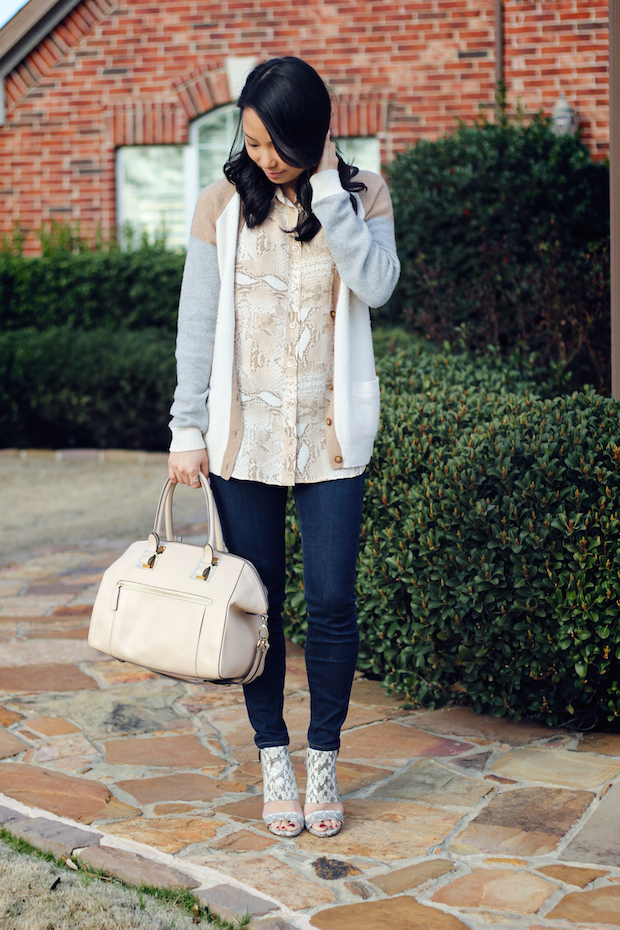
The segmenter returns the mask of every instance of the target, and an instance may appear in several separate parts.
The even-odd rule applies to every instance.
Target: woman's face
[[[284,162],[277,152],[267,130],[259,116],[253,109],[246,107],[242,114],[242,123],[246,149],[250,158],[261,168],[271,182],[286,187],[293,187],[304,169],[291,166]]]

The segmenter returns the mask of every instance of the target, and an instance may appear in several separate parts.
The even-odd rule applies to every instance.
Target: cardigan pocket
[[[372,454],[372,447],[379,425],[380,403],[380,389],[379,380],[376,376],[372,381],[351,381],[353,408],[352,412],[355,425],[354,433],[358,442],[370,441],[370,449],[368,455]]]

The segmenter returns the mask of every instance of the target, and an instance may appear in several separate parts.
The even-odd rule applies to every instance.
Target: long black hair
[[[285,56],[259,64],[249,75],[237,103],[240,110],[240,116],[232,148],[224,169],[227,179],[236,186],[242,200],[245,220],[249,228],[260,225],[268,216],[273,198],[275,186],[248,154],[244,144],[241,117],[246,107],[255,111],[267,130],[276,151],[286,164],[304,169],[297,182],[297,199],[301,209],[297,226],[290,231],[301,242],[310,241],[322,226],[311,210],[312,191],[309,180],[320,161],[331,119],[331,101],[329,91],[316,71],[307,63],[297,57]],[[346,164],[338,153],[338,169],[342,187],[349,192],[354,209],[358,207],[352,194],[366,189],[366,184],[353,180],[359,168]]]

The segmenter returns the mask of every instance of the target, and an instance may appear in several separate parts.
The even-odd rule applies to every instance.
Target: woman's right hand
[[[201,471],[208,478],[209,472],[209,464],[207,452],[204,448],[195,450],[170,453],[168,463],[168,474],[171,481],[185,484],[194,488],[201,488],[200,476]]]

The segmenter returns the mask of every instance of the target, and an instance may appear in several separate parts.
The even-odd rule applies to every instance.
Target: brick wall
[[[526,112],[531,113],[541,109],[548,115],[562,90],[578,113],[584,139],[594,157],[606,157],[609,151],[608,42],[608,0],[554,0],[550,2],[528,2],[524,0],[509,0],[505,3],[506,79],[511,103],[521,102]]]
[[[0,233],[10,230],[15,220],[33,229],[50,220],[79,221],[84,233],[99,227],[105,237],[116,227],[114,161],[117,145],[187,142],[188,121],[231,98],[224,65],[227,56],[255,56],[261,59],[290,53],[306,59],[323,75],[340,99],[335,130],[343,134],[379,133],[384,161],[415,139],[434,139],[454,125],[457,116],[468,121],[481,112],[492,113],[495,88],[495,0],[422,0],[359,2],[348,0],[132,0],[85,0],[6,78],[7,122],[0,130],[1,198]],[[506,74],[511,106],[519,99],[526,111],[550,111],[562,88],[581,116],[586,140],[596,155],[607,154],[607,3],[602,0],[557,0],[553,2],[505,2]],[[37,250],[32,236],[27,248]]]

